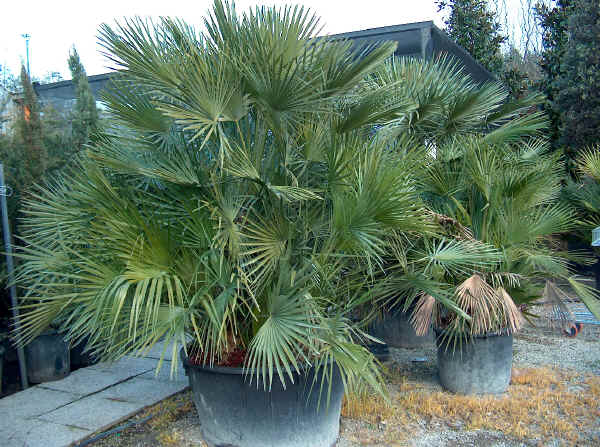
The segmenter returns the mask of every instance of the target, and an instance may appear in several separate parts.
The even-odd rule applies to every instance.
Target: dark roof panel
[[[395,41],[398,45],[395,54],[400,57],[418,57],[429,58],[447,54],[449,56],[458,60],[468,74],[477,82],[481,83],[495,80],[494,76],[482,66],[465,50],[453,41],[431,21],[426,21],[406,24],[376,28],[337,34],[329,37],[350,39],[362,43],[374,43],[382,41]]]
[[[433,48],[436,55],[446,54],[458,60],[466,72],[468,72],[475,82],[482,83],[496,80],[496,77],[474,59],[465,49],[458,45],[447,36],[446,33],[434,26],[432,29],[432,34]]]
[[[452,41],[443,31],[436,27],[432,21],[425,21],[412,23],[368,29],[332,35],[327,37],[334,38],[350,39],[361,44],[373,44],[384,41],[395,41],[398,45],[395,55],[402,57],[417,57],[430,58],[445,54],[457,59],[471,77],[477,82],[494,81],[495,77],[475,60],[461,47]],[[71,80],[41,85],[34,82],[35,91],[42,100],[52,102],[56,104],[63,103],[75,98],[75,92]],[[95,97],[100,98],[100,92],[107,84],[112,72],[88,77],[90,86]]]

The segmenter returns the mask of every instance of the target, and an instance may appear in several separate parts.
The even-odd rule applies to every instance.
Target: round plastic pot
[[[403,312],[399,311],[397,312],[385,312],[381,318],[376,319],[371,323],[370,332],[373,336],[380,339],[385,342],[388,346],[398,348],[421,348],[430,346],[433,347],[434,343],[434,337],[432,329],[425,336],[418,336],[413,326],[410,321],[411,311]]]
[[[293,385],[287,375],[285,390],[278,378],[274,376],[271,391],[265,391],[262,383],[257,383],[255,377],[246,376],[242,368],[217,367],[204,367],[190,364],[182,350],[181,355],[186,373],[189,378],[195,405],[198,412],[203,439],[212,447],[331,447],[335,444],[339,434],[339,422],[344,389],[339,370],[334,366],[329,404],[327,404],[327,389],[324,388],[319,405],[319,388],[322,378],[317,376],[317,381],[312,389],[315,370],[311,368],[303,374],[295,373]]]
[[[482,336],[463,341],[454,348],[451,342],[449,345],[437,330],[437,345],[439,378],[443,387],[452,392],[462,394],[500,394],[507,390],[510,380],[513,354],[512,350],[513,342],[512,334]]]
[[[70,351],[67,344],[63,339],[61,335],[54,331],[48,331],[40,335],[25,347],[25,353],[27,369],[27,375],[30,382],[37,383],[59,380],[69,375],[70,371]]]

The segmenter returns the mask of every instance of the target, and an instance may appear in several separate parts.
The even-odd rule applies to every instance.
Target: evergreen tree
[[[22,163],[23,167],[22,178],[24,189],[28,187],[39,180],[45,171],[47,163],[47,154],[43,142],[41,121],[39,104],[30,79],[25,67],[22,67],[21,74],[21,81],[23,96],[22,116],[20,116],[16,123],[16,132],[17,144],[21,144],[23,151],[23,158]]]
[[[435,0],[439,11],[449,12],[445,23],[445,30],[450,37],[468,52],[482,65],[494,74],[500,74],[503,66],[503,58],[501,52],[501,45],[507,38],[501,34],[501,26],[497,19],[495,14],[488,6],[486,0]]]
[[[565,148],[567,156],[570,160],[576,159],[578,150],[598,143],[599,139],[598,129],[600,128],[600,3],[596,0],[576,0],[572,11],[568,19],[568,26],[567,30],[568,38],[560,58],[560,71],[554,83],[557,93],[553,105],[554,111],[560,114],[559,130],[560,132],[559,145]]]
[[[544,109],[550,119],[551,125],[549,130],[551,143],[554,149],[558,148],[560,136],[560,110],[555,106],[559,93],[559,85],[557,81],[561,70],[561,64],[568,40],[568,20],[573,7],[574,0],[557,0],[553,8],[540,3],[536,8],[537,16],[543,30],[542,37],[543,50],[541,56],[540,66],[543,73],[543,78],[538,87],[547,97]]]
[[[76,102],[73,111],[72,130],[73,140],[76,147],[79,150],[87,143],[91,135],[97,128],[99,118],[95,99],[91,91],[85,70],[74,46],[68,60],[76,95]]]

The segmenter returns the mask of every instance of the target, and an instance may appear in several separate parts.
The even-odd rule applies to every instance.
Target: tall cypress
[[[72,113],[72,130],[73,142],[78,150],[82,149],[84,145],[88,142],[91,134],[97,129],[99,117],[95,99],[92,93],[85,70],[78,54],[77,50],[73,47],[68,59],[68,63],[71,73],[76,95],[76,101]]]
[[[23,186],[27,187],[39,180],[46,169],[47,163],[47,154],[43,143],[39,104],[30,79],[25,67],[21,68],[21,83],[23,92],[22,107],[22,113],[16,123],[16,135],[18,143],[22,145],[24,158],[22,176]]]

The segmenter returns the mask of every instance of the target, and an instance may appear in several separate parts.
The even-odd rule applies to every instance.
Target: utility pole
[[[31,36],[30,34],[26,33],[25,33],[21,36],[25,39],[26,47],[26,61],[27,73],[30,78],[31,78],[30,72],[29,55],[29,40]]]

